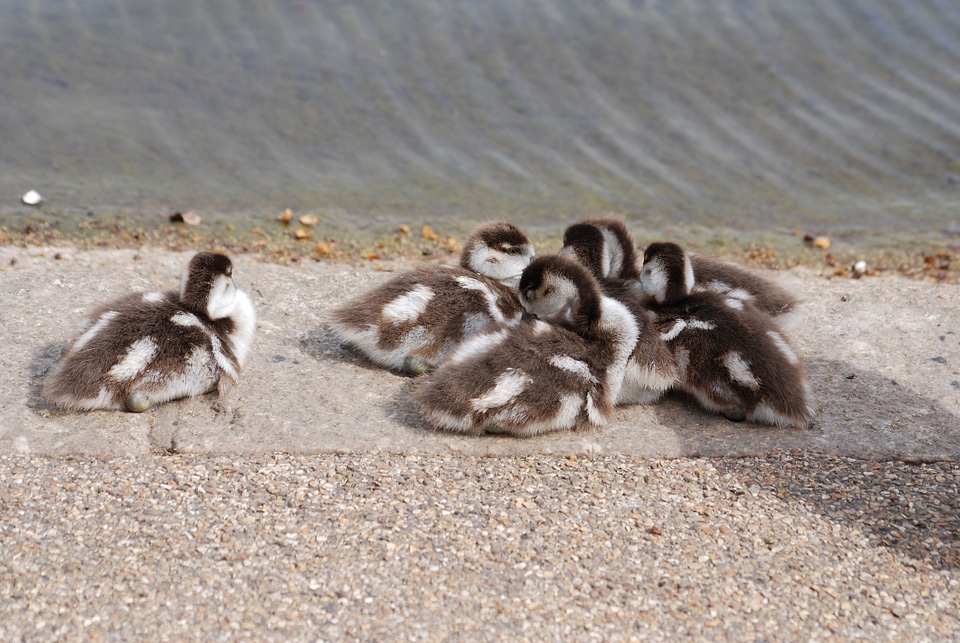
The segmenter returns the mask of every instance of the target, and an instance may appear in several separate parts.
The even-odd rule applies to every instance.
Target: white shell
[[[33,206],[38,205],[42,201],[42,197],[36,190],[31,190],[22,196],[22,203]]]

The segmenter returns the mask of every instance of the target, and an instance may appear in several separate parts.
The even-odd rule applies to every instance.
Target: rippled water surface
[[[104,207],[198,209],[240,218],[291,207],[374,228],[409,219],[467,221],[503,215],[532,228],[561,228],[574,217],[608,208],[625,212],[654,228],[677,224],[743,231],[817,229],[851,237],[935,237],[960,226],[960,7],[954,0],[794,0],[546,1],[490,0],[306,1],[0,0],[0,210],[7,221],[24,213],[18,198],[31,187],[43,193],[49,211]]]

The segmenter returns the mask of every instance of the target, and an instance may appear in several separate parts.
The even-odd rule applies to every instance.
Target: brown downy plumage
[[[622,217],[602,217],[582,221],[569,227],[564,237],[564,248],[561,253],[570,255],[587,265],[598,279],[635,280],[640,276],[635,243]],[[693,288],[697,290],[710,290],[752,303],[760,310],[775,317],[781,326],[795,325],[799,317],[799,302],[796,297],[777,284],[740,265],[698,253],[688,253],[696,279]]]
[[[749,420],[781,426],[806,427],[814,415],[809,401],[810,387],[801,360],[773,318],[746,301],[730,295],[707,290],[691,290],[696,274],[689,258],[678,245],[670,243],[653,243],[646,250],[640,280],[645,291],[650,297],[648,308],[657,315],[654,325],[673,352],[680,376],[680,388],[691,394],[705,407],[735,421]]]
[[[625,370],[625,380],[616,401],[617,404],[648,404],[657,401],[678,382],[677,370],[671,350],[652,326],[652,319],[643,302],[646,298],[640,289],[637,259],[632,238],[623,221],[617,218],[587,219],[566,228],[560,254],[574,259],[589,270],[599,282],[605,294],[623,303],[635,317],[638,329],[637,343]]]
[[[330,322],[331,329],[342,342],[353,346],[374,363],[392,370],[418,375],[434,369],[446,355],[466,339],[493,324],[517,324],[522,312],[516,290],[516,283],[534,255],[533,245],[525,234],[513,225],[501,221],[482,225],[473,231],[464,245],[459,267],[430,265],[402,274],[358,297],[333,312]]]
[[[173,399],[203,394],[217,388],[222,392],[236,380],[249,351],[255,330],[255,313],[249,298],[233,284],[231,260],[222,254],[199,253],[191,259],[184,273],[179,292],[133,293],[97,308],[88,316],[61,363],[45,381],[42,395],[50,403],[69,410],[122,409],[138,412]]]
[[[415,392],[416,405],[435,429],[474,434],[489,432],[525,436],[606,424],[623,381],[623,370],[636,342],[637,330],[632,314],[620,303],[603,295],[596,281],[581,265],[561,256],[536,258],[524,272],[520,285],[520,297],[527,312],[539,318],[511,327],[501,327],[475,336],[459,347],[434,373],[426,378]]]

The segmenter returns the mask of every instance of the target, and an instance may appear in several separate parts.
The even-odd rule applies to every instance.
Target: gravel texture
[[[780,453],[761,458],[655,460],[626,457],[410,455],[143,456],[111,459],[0,455],[0,640],[672,640],[680,637],[731,641],[794,640],[949,641],[960,633],[960,524],[958,520],[960,465],[948,463],[913,465]]]

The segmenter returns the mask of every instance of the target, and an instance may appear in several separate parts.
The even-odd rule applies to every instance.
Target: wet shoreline
[[[304,261],[363,263],[375,269],[426,260],[456,261],[461,241],[476,224],[495,219],[519,222],[508,214],[457,218],[427,217],[417,213],[366,216],[366,225],[358,225],[356,217],[342,210],[284,210],[223,214],[196,212],[202,221],[195,226],[182,222],[171,210],[63,210],[26,207],[0,215],[0,245],[76,247],[80,249],[158,247],[175,251],[212,250],[235,254],[256,254],[270,262],[289,264]],[[762,269],[784,269],[800,266],[812,267],[826,277],[853,278],[891,274],[937,283],[960,283],[960,237],[943,230],[928,237],[881,235],[872,238],[856,235],[831,234],[829,230],[736,230],[695,225],[679,225],[656,229],[647,228],[643,216],[615,211],[625,218],[640,247],[652,241],[669,239],[694,250]],[[564,228],[579,219],[612,212],[608,210],[556,216],[556,225],[525,228],[541,253],[559,250]],[[867,265],[866,275],[857,274],[852,267],[861,260]]]

